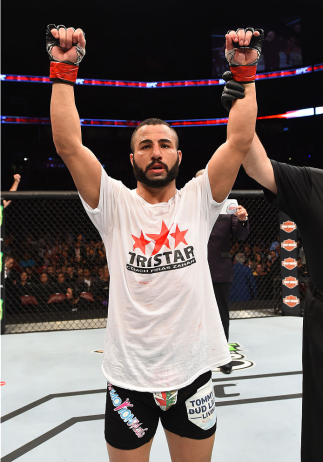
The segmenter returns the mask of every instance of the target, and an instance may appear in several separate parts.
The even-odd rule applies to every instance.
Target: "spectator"
[[[69,287],[68,289],[67,287],[66,297],[67,299],[65,305],[68,311],[76,312],[81,311],[85,311],[90,308],[92,308],[92,303],[82,297],[81,296],[81,289],[75,286],[73,288]]]
[[[244,254],[245,260],[252,260],[253,255],[251,251],[251,249],[249,245],[245,245],[244,250]]]
[[[277,248],[281,247],[280,246],[280,239],[279,235],[278,235],[276,240],[272,242],[269,249],[270,251],[274,250],[276,253]]]
[[[267,274],[263,269],[263,265],[261,263],[257,263],[256,266],[254,273],[253,271],[253,276],[263,276]]]
[[[39,283],[35,285],[34,290],[37,301],[40,309],[43,310],[47,310],[47,302],[51,294],[55,292],[55,289],[53,288],[53,284],[50,284],[48,276],[44,271],[40,276],[39,281]]]
[[[23,269],[35,267],[36,264],[34,260],[31,258],[30,257],[28,253],[25,253],[24,255],[24,259],[20,261],[20,265]]]
[[[49,282],[53,283],[56,282],[56,279],[54,267],[50,265],[50,266],[47,267],[46,271],[49,281]]]
[[[30,282],[34,284],[39,282],[39,278],[37,274],[34,269],[35,268],[28,268],[28,267],[24,270],[27,272],[28,276]]]
[[[64,273],[60,272],[59,274],[58,272],[56,288],[58,293],[65,293],[67,289],[68,285],[65,281],[65,277]]]
[[[243,265],[243,263],[245,260],[244,254],[238,253],[235,258],[235,262],[233,267],[233,271],[234,275],[233,282],[230,289],[230,302],[242,302],[249,301],[253,299],[257,298],[257,288],[252,272],[250,268]]]
[[[16,276],[16,275],[13,269],[15,259],[11,256],[7,255],[5,258],[5,279],[9,281],[9,280],[13,280],[13,275]]]
[[[298,273],[299,277],[309,277],[309,272],[308,274],[307,266],[303,264],[302,263],[300,256],[298,259]]]
[[[70,286],[76,282],[77,278],[76,274],[75,276],[74,268],[72,266],[68,266],[66,270],[66,281],[69,285]]]
[[[262,51],[263,57],[264,55],[265,70],[269,71],[271,70],[275,70],[279,69],[280,65],[280,51],[281,47],[280,40],[276,36],[275,31],[269,31],[266,36],[263,43]]]
[[[81,276],[77,279],[77,283],[80,284],[86,284],[88,289],[89,289],[91,285],[95,282],[95,280],[91,275],[90,271],[88,268],[84,268],[83,272],[83,276]]]
[[[14,182],[12,186],[9,191],[17,191],[19,184],[21,180],[21,176],[18,174],[16,174],[12,177],[14,177]],[[3,207],[6,208],[11,202],[11,200],[8,201],[4,200],[3,201]]]
[[[271,288],[269,285],[269,280],[267,277],[267,273],[263,271],[263,267],[262,264],[258,263],[254,272],[253,271],[253,275],[255,278],[257,286],[257,297],[259,300],[263,300],[268,298],[271,293]]]

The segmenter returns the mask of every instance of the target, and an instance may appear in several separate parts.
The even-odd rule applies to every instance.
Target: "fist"
[[[60,26],[58,30],[55,28],[51,29],[51,33],[55,39],[59,40],[59,46],[53,46],[51,53],[56,60],[61,61],[68,61],[72,63],[76,63],[78,58],[76,47],[78,43],[85,51],[85,43],[86,45],[85,37],[83,31],[79,27],[75,32],[73,28],[64,29],[66,28]]]
[[[16,183],[17,181],[19,183],[21,179],[21,176],[18,174],[16,174],[13,176]]]
[[[234,214],[238,217],[239,221],[246,221],[248,216],[248,214],[245,208],[243,208],[240,204],[237,208],[237,212]]]
[[[250,43],[252,36],[258,37],[260,34],[257,30],[253,33],[249,29],[246,33],[242,28],[237,32],[233,31],[233,30],[226,34],[226,51],[229,52],[234,53],[233,58],[234,62],[239,65],[247,65],[254,62],[257,59],[258,55],[257,51],[254,49],[242,49],[234,47],[233,43],[239,44],[241,46],[248,47]]]

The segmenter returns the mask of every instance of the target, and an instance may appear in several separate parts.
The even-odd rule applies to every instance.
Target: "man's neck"
[[[175,180],[170,183],[164,187],[156,188],[150,187],[142,183],[137,182],[137,188],[136,193],[140,196],[147,202],[151,204],[156,204],[164,202],[168,202],[176,193],[176,185]]]

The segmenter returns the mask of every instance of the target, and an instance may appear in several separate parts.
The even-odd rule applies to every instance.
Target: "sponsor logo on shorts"
[[[188,229],[184,229],[177,224],[172,224],[169,229],[163,220],[158,235],[141,231],[131,235],[134,242],[132,251],[129,251],[129,259],[126,265],[126,269],[135,273],[148,274],[156,273],[178,269],[181,269],[196,263],[193,246],[189,245],[187,241],[187,237]]]
[[[167,411],[172,405],[176,404],[178,395],[178,390],[173,390],[175,391],[169,391],[157,393],[153,393],[154,399],[156,403],[163,411]]]
[[[297,227],[295,223],[291,221],[285,221],[287,222],[283,222],[280,226],[280,228],[284,231],[288,233],[290,233],[295,230],[297,229]]]
[[[296,306],[300,303],[300,299],[298,297],[291,295],[284,298],[283,297],[283,302],[288,306],[291,308],[295,307]]]
[[[291,289],[295,288],[298,284],[298,280],[294,277],[290,276],[291,277],[287,277],[282,281],[285,286],[290,289]]]
[[[188,419],[193,423],[202,429],[207,430],[214,426],[216,422],[216,411],[214,390],[213,389],[212,380],[210,379],[205,385],[198,389],[196,393],[185,401],[187,411]]]
[[[295,259],[291,258],[287,258],[282,261],[282,267],[283,265],[286,269],[291,270],[297,267],[297,261]]]
[[[288,240],[284,240],[281,245],[286,251],[290,251],[294,250],[297,246],[297,245],[296,241],[289,239]]]
[[[130,402],[128,398],[122,403],[122,400],[114,389],[111,383],[108,383],[108,389],[110,393],[111,400],[116,412],[120,415],[120,417],[135,434],[138,438],[142,438],[145,434],[148,428],[141,428],[142,423],[139,422],[139,421],[134,415],[128,408],[132,408],[134,406]]]

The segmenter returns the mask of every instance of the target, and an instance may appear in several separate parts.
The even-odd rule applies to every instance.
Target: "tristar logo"
[[[283,265],[286,269],[291,270],[297,267],[297,261],[295,259],[291,258],[287,258],[282,261],[282,267]]]
[[[188,233],[188,229],[184,230],[179,228],[179,224],[172,224],[169,229],[163,220],[162,222],[160,232],[155,234],[140,231],[140,236],[132,234],[131,235],[134,242],[132,251],[129,252],[129,260],[126,266],[127,270],[139,273],[148,273],[148,274],[179,269],[196,263],[193,246],[188,245],[186,234]],[[137,254],[138,250],[143,255]],[[173,228],[174,232],[170,232]],[[181,244],[180,248],[176,248]],[[170,250],[162,252],[167,249]],[[137,248],[137,252],[134,252]]]
[[[229,343],[229,349],[231,357],[232,365],[232,370],[239,370],[249,368],[254,366],[255,364],[254,362],[246,359],[246,356],[241,353],[243,350],[241,345],[237,343]],[[220,367],[213,370],[216,371],[220,371]]]
[[[297,227],[295,223],[291,221],[285,221],[287,222],[282,222],[284,223],[280,225],[280,228],[284,231],[288,233],[290,233],[295,230],[297,229]]]
[[[295,307],[296,306],[300,303],[300,299],[298,297],[291,295],[286,297],[283,300],[284,303],[291,308]]]
[[[290,289],[291,289],[295,288],[298,284],[298,280],[294,277],[290,276],[291,277],[287,277],[282,281],[285,286]]]
[[[284,240],[281,245],[286,251],[290,251],[294,250],[297,246],[297,245],[296,241],[289,239],[288,240]]]

